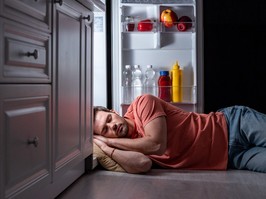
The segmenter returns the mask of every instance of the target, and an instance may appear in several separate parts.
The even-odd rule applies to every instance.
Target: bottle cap
[[[172,68],[172,70],[178,70],[180,68],[178,62],[179,61],[176,61]]]
[[[169,71],[160,71],[160,75],[162,76],[169,75]]]
[[[137,68],[139,68],[139,65],[134,65],[135,70]]]
[[[125,65],[126,70],[127,69],[130,69],[131,67],[131,65]]]
[[[127,16],[126,15],[125,20],[129,22],[133,22],[134,21],[134,17],[132,16]]]
[[[147,68],[152,68],[152,65],[147,65]]]

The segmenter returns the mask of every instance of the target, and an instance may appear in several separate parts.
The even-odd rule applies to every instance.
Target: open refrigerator
[[[183,71],[182,84],[182,100],[179,102],[168,102],[188,111],[203,112],[203,33],[203,9],[202,0],[117,0],[111,2],[112,30],[112,48],[111,52],[112,62],[112,105],[114,109],[120,112],[120,114],[124,114],[131,102],[125,102],[123,96],[128,88],[122,85],[123,79],[123,71],[126,65],[140,65],[143,75],[147,65],[152,65],[156,73],[155,81],[158,81],[159,75],[159,71],[164,70],[171,71],[173,65],[177,60]],[[182,16],[188,16],[191,20],[191,27],[184,31],[178,31],[176,21],[172,27],[166,27],[161,19],[161,13],[167,9],[175,12],[178,18]],[[140,31],[138,25],[141,21],[147,19],[151,20],[152,28],[150,31]],[[128,31],[128,17],[135,19],[133,20],[134,28]],[[145,94],[145,89],[142,89],[142,94]],[[157,84],[154,89],[159,90]]]

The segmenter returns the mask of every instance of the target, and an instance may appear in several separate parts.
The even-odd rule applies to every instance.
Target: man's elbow
[[[151,168],[152,166],[152,162],[150,158],[149,160],[149,158],[145,156],[145,157],[140,158],[136,163],[135,161],[135,165],[132,167],[125,170],[129,173],[137,174],[140,173],[144,173],[148,172]]]
[[[143,159],[140,163],[141,172],[143,172],[141,173],[147,172],[151,169],[152,165],[152,162],[150,158],[146,157],[145,160],[143,157]]]
[[[157,145],[155,146],[153,152],[150,154],[155,155],[159,155],[159,156],[164,154],[166,150],[166,145],[159,144],[155,144]]]

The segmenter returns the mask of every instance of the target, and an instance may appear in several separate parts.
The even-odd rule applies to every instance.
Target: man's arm
[[[152,165],[152,162],[148,157],[141,153],[133,151],[125,151],[118,149],[117,149],[110,147],[100,140],[94,139],[94,143],[97,144],[110,158],[112,155],[112,159],[114,159],[120,166],[124,168],[126,172],[131,173],[142,173],[146,172],[150,170]]]
[[[166,117],[162,116],[155,119],[150,122],[144,127],[145,135],[144,137],[140,138],[133,139],[125,138],[107,138],[100,136],[96,136],[94,137],[106,143],[108,146],[117,148],[128,151],[136,151],[142,153],[146,155],[161,155],[165,152],[167,145],[167,132]]]

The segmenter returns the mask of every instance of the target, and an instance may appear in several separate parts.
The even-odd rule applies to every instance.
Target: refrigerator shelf
[[[128,87],[122,86],[122,91],[123,95],[122,103],[125,104],[129,104],[138,96],[142,94],[150,94],[159,97],[159,90],[161,89],[165,90],[165,89],[169,91],[171,96],[174,91],[179,93],[179,101],[175,102],[171,101],[168,103],[179,104],[196,104],[197,101],[196,96],[197,95],[196,91],[197,87],[195,86],[183,86],[179,87],[167,86],[162,86],[160,87],[156,86],[152,87],[138,86],[126,86]],[[172,96],[169,97],[172,98]]]
[[[128,22],[122,22],[122,32],[125,33],[131,34],[132,33],[137,33],[141,34],[150,33],[177,33],[175,34],[184,33],[191,33],[195,32],[195,22],[181,22],[186,26],[190,26],[192,27],[188,27],[186,30],[182,31],[178,30],[177,26],[182,23],[178,22],[175,22],[172,27],[169,28],[164,26],[163,22],[153,22],[151,23],[153,27],[151,30],[141,31],[138,30],[138,23]]]
[[[180,50],[191,50],[194,48],[193,41],[195,37],[195,33],[189,32],[182,32],[171,34],[168,32],[156,32],[158,33],[150,32],[143,33],[135,32],[131,32],[130,34],[126,33],[122,33],[122,49],[125,50],[145,50],[160,49],[169,50],[173,49]]]

